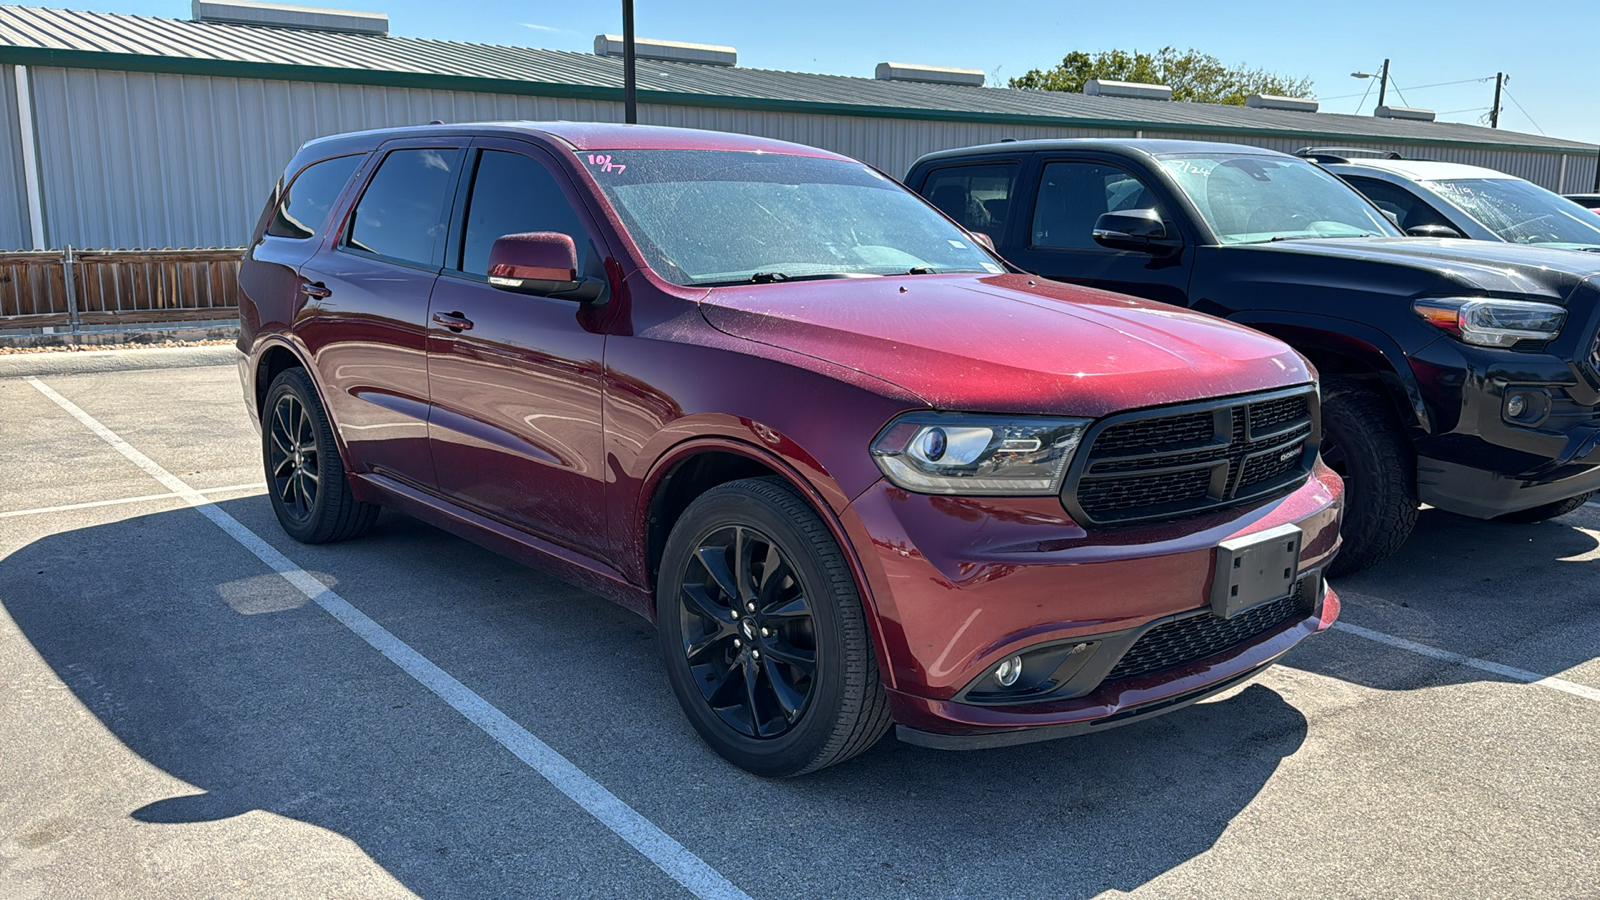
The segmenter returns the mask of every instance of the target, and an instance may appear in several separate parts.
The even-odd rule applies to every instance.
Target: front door
[[[465,506],[541,537],[593,554],[604,542],[601,388],[605,336],[589,326],[595,318],[579,303],[502,291],[486,282],[489,248],[502,235],[542,230],[573,236],[582,272],[603,271],[604,249],[576,201],[570,180],[542,150],[516,140],[484,138],[473,142],[471,180],[458,202],[464,206],[445,267],[431,298],[428,346],[431,406],[429,430],[441,492]]]
[[[434,141],[406,140],[383,145],[353,210],[334,238],[301,267],[301,289],[308,298],[294,325],[312,355],[329,406],[356,471],[371,471],[431,489],[435,473],[427,442],[428,387],[425,351],[428,302],[444,255],[446,231],[466,143],[446,138]]]
[[[1145,209],[1163,210],[1162,198],[1132,171],[1107,161],[1080,159],[1045,159],[1034,182],[1034,203],[1020,242],[1006,253],[1007,259],[1023,269],[1045,277],[1185,306],[1194,253],[1190,242],[1173,254],[1164,256],[1105,248],[1094,241],[1092,234],[1098,217],[1106,212]],[[1169,232],[1178,227],[1169,215],[1166,219]]]

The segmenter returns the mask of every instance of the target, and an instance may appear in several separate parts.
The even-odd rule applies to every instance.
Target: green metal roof
[[[32,7],[0,6],[0,63],[178,73],[284,80],[362,84],[621,101],[622,60],[572,52],[437,40],[212,23]],[[873,79],[641,60],[638,69],[639,100],[644,103],[873,117],[1296,138],[1319,142],[1395,143],[1595,153],[1596,145],[1456,123],[1424,122],[1327,113],[1308,113],[1208,104],[1135,100],[1074,94],[887,81]]]

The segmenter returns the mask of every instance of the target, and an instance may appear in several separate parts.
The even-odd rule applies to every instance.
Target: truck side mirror
[[[1160,213],[1154,209],[1145,208],[1107,212],[1098,217],[1092,233],[1093,239],[1101,245],[1112,249],[1151,253],[1157,255],[1169,255],[1181,247],[1181,240],[1174,235],[1170,235]]]
[[[1440,224],[1422,224],[1405,229],[1405,233],[1409,236],[1435,238],[1463,238],[1464,236],[1461,232],[1451,226]]]
[[[493,243],[489,256],[488,282],[501,290],[578,302],[590,302],[601,296],[605,286],[603,281],[579,278],[576,246],[571,236],[553,232],[529,232],[501,236]]]

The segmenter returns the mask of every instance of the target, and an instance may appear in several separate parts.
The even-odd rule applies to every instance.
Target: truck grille
[[[1190,515],[1285,493],[1301,482],[1313,466],[1321,433],[1315,390],[1309,386],[1288,391],[1127,413],[1105,419],[1092,430],[1063,488],[1062,499],[1069,511],[1086,524],[1113,524]]]
[[[1229,619],[1223,619],[1209,612],[1160,624],[1139,637],[1102,682],[1113,682],[1175,668],[1227,650],[1292,620],[1308,615],[1310,607],[1303,595],[1307,578],[1302,578],[1289,596],[1257,606]]]

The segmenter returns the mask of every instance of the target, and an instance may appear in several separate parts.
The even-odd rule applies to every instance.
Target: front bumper
[[[1443,339],[1418,352],[1411,363],[1435,416],[1432,432],[1417,438],[1419,496],[1423,503],[1463,515],[1485,519],[1562,500],[1600,488],[1600,397],[1584,367],[1551,354],[1468,347]],[[1509,415],[1508,398],[1518,394],[1535,413],[1519,420]]]
[[[909,494],[882,482],[858,497],[843,519],[861,558],[876,615],[874,623],[890,704],[902,738],[929,746],[983,746],[1039,740],[1126,723],[1197,701],[1262,669],[1303,639],[1329,627],[1338,613],[1338,598],[1321,580],[1320,571],[1336,554],[1343,487],[1337,476],[1318,463],[1312,478],[1289,495],[1263,505],[1177,522],[1087,531],[1071,520],[1055,498],[948,498]],[[1303,533],[1297,572],[1316,586],[1286,617],[1209,655],[1142,674],[1102,681],[1139,637],[1167,621],[1210,614],[1210,591],[1218,543],[1292,524]],[[1017,653],[1088,644],[1082,675],[1036,699],[998,699],[972,690],[998,662]]]

